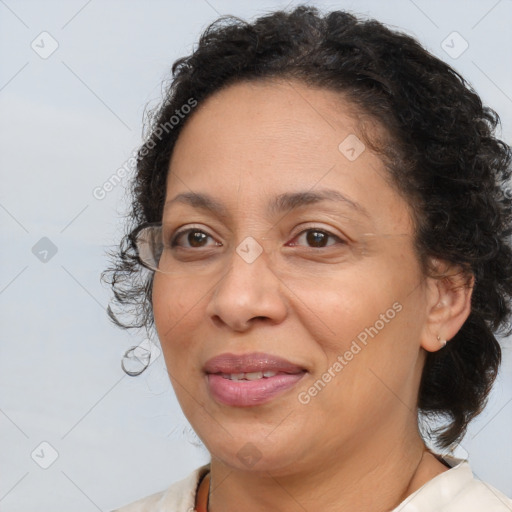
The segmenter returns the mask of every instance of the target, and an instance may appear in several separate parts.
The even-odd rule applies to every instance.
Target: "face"
[[[283,474],[327,466],[330,460],[392,441],[417,422],[414,413],[423,359],[420,344],[426,317],[427,290],[413,246],[413,226],[408,204],[390,184],[383,162],[362,145],[353,109],[336,93],[295,83],[239,83],[214,94],[194,112],[179,137],[170,164],[163,217],[167,274],[156,272],[153,289],[154,318],[169,374],[182,409],[214,458],[235,469]]]

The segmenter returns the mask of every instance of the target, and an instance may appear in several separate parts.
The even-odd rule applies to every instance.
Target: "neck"
[[[426,448],[420,437],[416,435],[405,443],[403,436],[391,444],[389,438],[374,436],[371,443],[365,444],[365,450],[348,450],[343,453],[331,453],[329,458],[324,458],[313,467],[310,463],[306,469],[297,464],[295,470],[281,471],[278,476],[271,471],[244,471],[228,466],[218,459],[212,458],[211,469],[211,486],[209,512],[234,512],[242,509],[246,512],[261,512],[271,510],[282,512],[289,512],[301,509],[343,512],[389,511],[397,506],[407,497],[436,475],[447,470]]]

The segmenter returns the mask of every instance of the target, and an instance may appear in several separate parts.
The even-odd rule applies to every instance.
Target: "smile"
[[[209,360],[204,367],[207,388],[211,397],[219,403],[234,407],[252,407],[270,402],[278,396],[292,389],[304,376],[307,372],[302,367],[280,357],[259,353],[241,354],[243,355],[223,354]]]
[[[265,378],[273,377],[278,374],[278,372],[272,371],[267,371],[261,372],[262,371],[258,372],[241,373],[231,374],[221,374],[222,377],[226,379],[238,381],[243,380],[253,381]]]

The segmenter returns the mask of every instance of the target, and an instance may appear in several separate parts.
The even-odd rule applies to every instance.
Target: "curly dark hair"
[[[133,199],[126,233],[117,250],[110,253],[112,264],[101,276],[111,286],[119,312],[108,309],[109,316],[119,327],[154,329],[151,297],[153,273],[143,270],[138,259],[133,232],[144,223],[161,221],[169,162],[177,139],[189,116],[178,115],[192,110],[184,105],[200,104],[222,88],[237,82],[275,79],[298,80],[309,86],[320,87],[340,93],[361,115],[384,127],[386,140],[372,140],[363,133],[366,143],[381,156],[389,172],[390,180],[413,208],[415,220],[415,246],[426,275],[433,275],[428,263],[432,257],[453,263],[474,281],[470,316],[457,334],[443,350],[427,353],[418,399],[418,409],[425,419],[444,419],[444,424],[427,432],[439,446],[449,447],[463,436],[470,421],[482,411],[501,362],[501,349],[495,335],[510,334],[512,282],[512,249],[510,243],[512,212],[510,188],[512,149],[494,135],[501,120],[495,111],[483,105],[480,98],[464,78],[448,65],[428,52],[411,36],[389,29],[375,20],[362,20],[348,12],[336,11],[321,15],[316,7],[300,6],[290,11],[276,11],[249,23],[232,16],[222,16],[205,30],[192,54],[176,61],[160,107],[150,113],[144,141],[138,152],[136,174],[130,191]],[[128,321],[121,321],[122,314],[129,314]]]

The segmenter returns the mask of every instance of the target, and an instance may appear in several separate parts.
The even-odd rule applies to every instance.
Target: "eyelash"
[[[209,234],[203,230],[198,228],[189,228],[179,231],[172,237],[171,244],[171,248],[193,249],[192,247],[185,247],[178,245],[177,241],[183,236],[191,232],[198,232],[206,235],[208,238],[213,239],[213,237]],[[328,238],[332,238],[336,239],[338,243],[346,246],[347,242],[336,235],[328,231],[323,228],[313,226],[303,230],[293,237],[293,241],[306,233],[311,231],[315,232],[319,232],[325,234]],[[324,247],[316,247],[306,246],[310,249],[324,249],[335,244],[329,244]],[[295,243],[291,246],[296,246],[300,244]],[[206,246],[201,248],[208,248]]]

